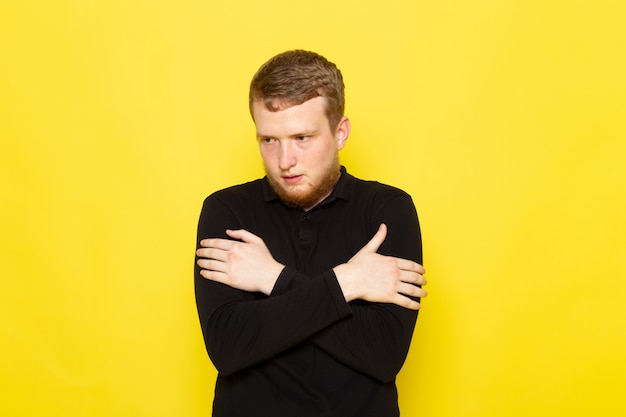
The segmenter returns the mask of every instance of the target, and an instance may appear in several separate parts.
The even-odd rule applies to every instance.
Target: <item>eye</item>
[[[309,138],[308,136],[296,136],[296,140],[299,141],[303,141]]]
[[[269,144],[269,143],[273,143],[274,141],[274,139],[270,137],[264,137],[266,138],[261,138],[260,140],[261,142]]]

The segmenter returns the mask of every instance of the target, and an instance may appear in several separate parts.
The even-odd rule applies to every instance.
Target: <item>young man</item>
[[[266,172],[266,177],[219,191],[206,198],[199,220],[195,280],[196,301],[207,351],[218,371],[213,410],[214,417],[399,416],[395,377],[406,359],[419,307],[419,298],[427,295],[420,285],[425,284],[419,224],[411,196],[396,188],[354,178],[339,163],[338,154],[350,134],[350,122],[344,115],[344,85],[340,71],[322,56],[311,52],[297,50],[278,54],[256,72],[250,87],[250,110],[256,126],[258,143]]]

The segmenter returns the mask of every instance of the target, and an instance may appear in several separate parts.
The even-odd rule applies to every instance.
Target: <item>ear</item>
[[[338,150],[342,150],[344,147],[350,133],[351,125],[349,119],[346,117],[344,115],[338,124],[335,135],[337,142],[337,146]]]

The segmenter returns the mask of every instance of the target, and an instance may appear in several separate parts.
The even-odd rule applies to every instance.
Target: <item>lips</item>
[[[294,185],[300,182],[300,181],[303,177],[303,175],[297,175],[293,176],[283,176],[282,178],[286,183],[290,185]]]

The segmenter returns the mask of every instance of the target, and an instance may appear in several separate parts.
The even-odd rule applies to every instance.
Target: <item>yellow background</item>
[[[0,6],[0,274],[0,416],[208,416],[215,374],[202,343],[193,299],[192,272],[196,222],[203,198],[214,190],[263,175],[246,102],[248,82],[258,66],[275,53],[298,47],[322,53],[341,67],[347,84],[347,110],[354,128],[341,160],[354,175],[400,186],[412,194],[421,218],[430,297],[425,300],[407,363],[398,378],[402,415],[430,417],[541,416],[622,416],[626,414],[626,313],[623,301],[626,290],[626,81],[626,7],[622,1],[589,0],[299,1],[3,0]]]

